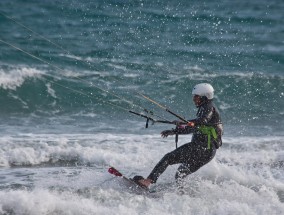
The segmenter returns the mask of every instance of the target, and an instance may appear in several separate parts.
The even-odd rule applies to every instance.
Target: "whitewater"
[[[1,213],[25,214],[163,214],[282,214],[284,198],[283,171],[281,159],[283,155],[283,137],[265,137],[235,138],[225,137],[222,149],[218,151],[215,159],[196,173],[187,177],[183,195],[175,188],[174,177],[176,166],[169,167],[154,187],[157,191],[151,195],[138,195],[123,187],[123,181],[107,173],[108,166],[115,166],[123,171],[124,175],[131,176],[138,174],[146,176],[155,164],[167,152],[174,149],[174,139],[162,140],[159,135],[139,134],[127,134],[113,135],[105,133],[95,135],[77,134],[43,135],[27,134],[15,136],[1,137],[1,188],[0,197]],[[189,138],[182,137],[179,141],[184,142]]]

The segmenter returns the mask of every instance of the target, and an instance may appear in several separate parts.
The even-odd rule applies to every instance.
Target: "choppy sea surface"
[[[228,1],[188,1],[184,0],[158,1],[128,0],[84,1],[35,1],[5,0],[0,2],[0,178],[0,214],[211,214],[284,214],[284,6],[284,2],[280,0]],[[192,101],[191,91],[194,85],[202,82],[211,83],[215,89],[215,103],[219,107],[225,127],[224,142],[212,161],[195,173],[187,177],[182,194],[175,186],[174,175],[178,166],[170,166],[152,188],[157,192],[147,195],[140,195],[126,188],[121,179],[114,177],[107,172],[108,166],[114,166],[129,177],[139,174],[146,176],[165,153],[175,149],[174,138],[161,139],[160,131],[174,127],[170,125],[157,123],[145,129],[145,119],[130,113],[129,110],[141,113],[146,108],[154,113],[153,118],[171,120],[175,117],[138,95],[143,93],[164,106],[188,119],[195,118],[196,109]],[[179,145],[189,142],[192,135],[179,137]]]

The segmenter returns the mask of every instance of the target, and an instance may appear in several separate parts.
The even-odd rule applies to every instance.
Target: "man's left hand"
[[[165,138],[170,135],[174,135],[176,133],[172,130],[164,130],[166,131],[162,131],[161,134],[162,137]]]

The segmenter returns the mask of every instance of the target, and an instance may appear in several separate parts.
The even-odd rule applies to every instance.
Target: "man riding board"
[[[193,134],[191,141],[166,154],[156,165],[146,179],[140,176],[135,176],[134,180],[142,186],[147,187],[156,182],[161,174],[164,172],[169,165],[180,164],[176,173],[175,178],[178,186],[186,176],[196,171],[214,158],[216,151],[222,144],[223,127],[219,111],[213,103],[214,91],[213,87],[207,83],[196,84],[192,91],[194,105],[198,108],[196,118],[188,121],[187,123],[179,121],[173,121],[177,126],[175,129],[162,131],[161,136],[165,138],[170,135],[183,134]]]

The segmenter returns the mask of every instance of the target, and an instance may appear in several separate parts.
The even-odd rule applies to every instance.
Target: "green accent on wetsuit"
[[[212,148],[211,147],[211,134],[216,141],[217,135],[215,128],[211,126],[207,126],[203,125],[204,126],[200,126],[199,129],[199,130],[202,134],[207,135],[208,141],[208,149]]]

